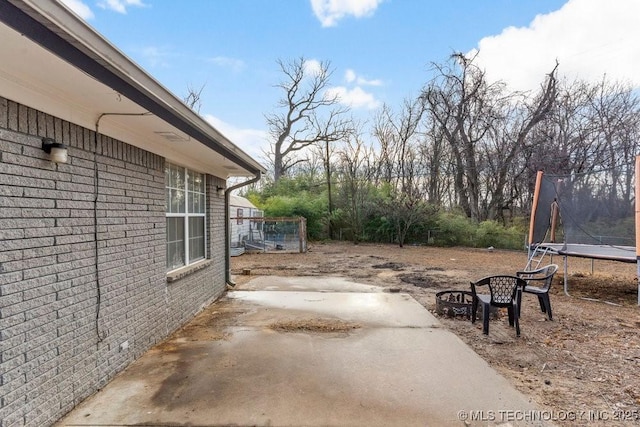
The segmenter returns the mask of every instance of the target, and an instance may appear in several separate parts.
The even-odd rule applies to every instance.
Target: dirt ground
[[[601,261],[569,258],[569,296],[564,293],[562,258],[557,256],[553,261],[561,266],[551,290],[552,322],[541,312],[536,296],[524,294],[520,324],[522,337],[517,338],[514,329],[508,326],[506,313],[499,313],[497,319],[492,319],[488,337],[482,334],[482,321],[472,323],[464,317],[438,316],[435,311],[436,293],[443,290],[469,290],[469,281],[493,274],[512,274],[526,265],[526,252],[463,248],[399,247],[391,245],[354,245],[350,243],[318,243],[310,245],[306,254],[247,254],[232,258],[232,273],[237,284],[245,283],[255,275],[306,276],[339,276],[409,294],[439,318],[444,326],[456,334],[524,394],[530,396],[545,412],[545,416],[562,425],[640,425],[640,309],[637,305],[637,285],[635,264]]]

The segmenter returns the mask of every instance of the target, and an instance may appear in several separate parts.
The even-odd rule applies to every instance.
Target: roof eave
[[[0,2],[0,20],[33,41],[134,102],[199,142],[246,170],[255,175],[266,172],[264,167],[231,142],[169,91],[65,6],[57,1],[9,0],[9,3]]]

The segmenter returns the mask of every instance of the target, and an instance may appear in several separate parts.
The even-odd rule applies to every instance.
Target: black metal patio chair
[[[554,277],[558,269],[558,265],[554,264],[550,264],[548,265],[534,270],[524,271],[519,271],[515,274],[526,281],[527,285],[523,288],[522,292],[533,294],[537,296],[539,301],[540,307],[542,312],[547,314],[549,320],[553,320],[552,316],[552,312],[549,295],[550,288]],[[521,293],[518,303],[518,307],[520,310],[521,305]]]
[[[482,303],[483,325],[483,333],[488,336],[489,326],[489,313],[491,307],[507,308],[510,326],[515,326],[517,336],[520,336],[519,315],[518,303],[520,299],[520,291],[526,286],[526,282],[521,278],[516,276],[502,275],[484,277],[476,282],[471,282],[471,290],[473,299],[472,304],[472,323],[475,323],[478,305]],[[477,293],[479,287],[487,286],[489,293]]]

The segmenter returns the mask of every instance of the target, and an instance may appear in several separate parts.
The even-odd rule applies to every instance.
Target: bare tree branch
[[[203,84],[200,88],[196,88],[190,85],[189,85],[187,89],[188,93],[183,100],[188,107],[192,109],[198,113],[200,113],[201,104],[201,96],[206,84]]]
[[[284,75],[284,80],[275,86],[285,91],[278,104],[282,111],[265,116],[272,141],[272,150],[275,182],[285,175],[291,164],[287,162],[287,158],[315,144],[326,141],[336,141],[342,139],[346,135],[345,122],[342,118],[349,110],[345,107],[338,107],[339,101],[337,96],[327,94],[332,74],[329,61],[324,61],[319,63],[316,69],[311,68],[303,56],[290,62],[276,61]]]

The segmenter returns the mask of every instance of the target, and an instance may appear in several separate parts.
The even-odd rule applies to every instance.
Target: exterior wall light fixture
[[[216,186],[216,190],[219,196],[223,196],[225,192],[225,187],[220,186]]]
[[[59,163],[66,163],[68,159],[67,146],[61,143],[56,142],[54,139],[45,137],[46,138],[42,138],[42,148],[45,153],[49,154],[49,158],[52,162]]]

